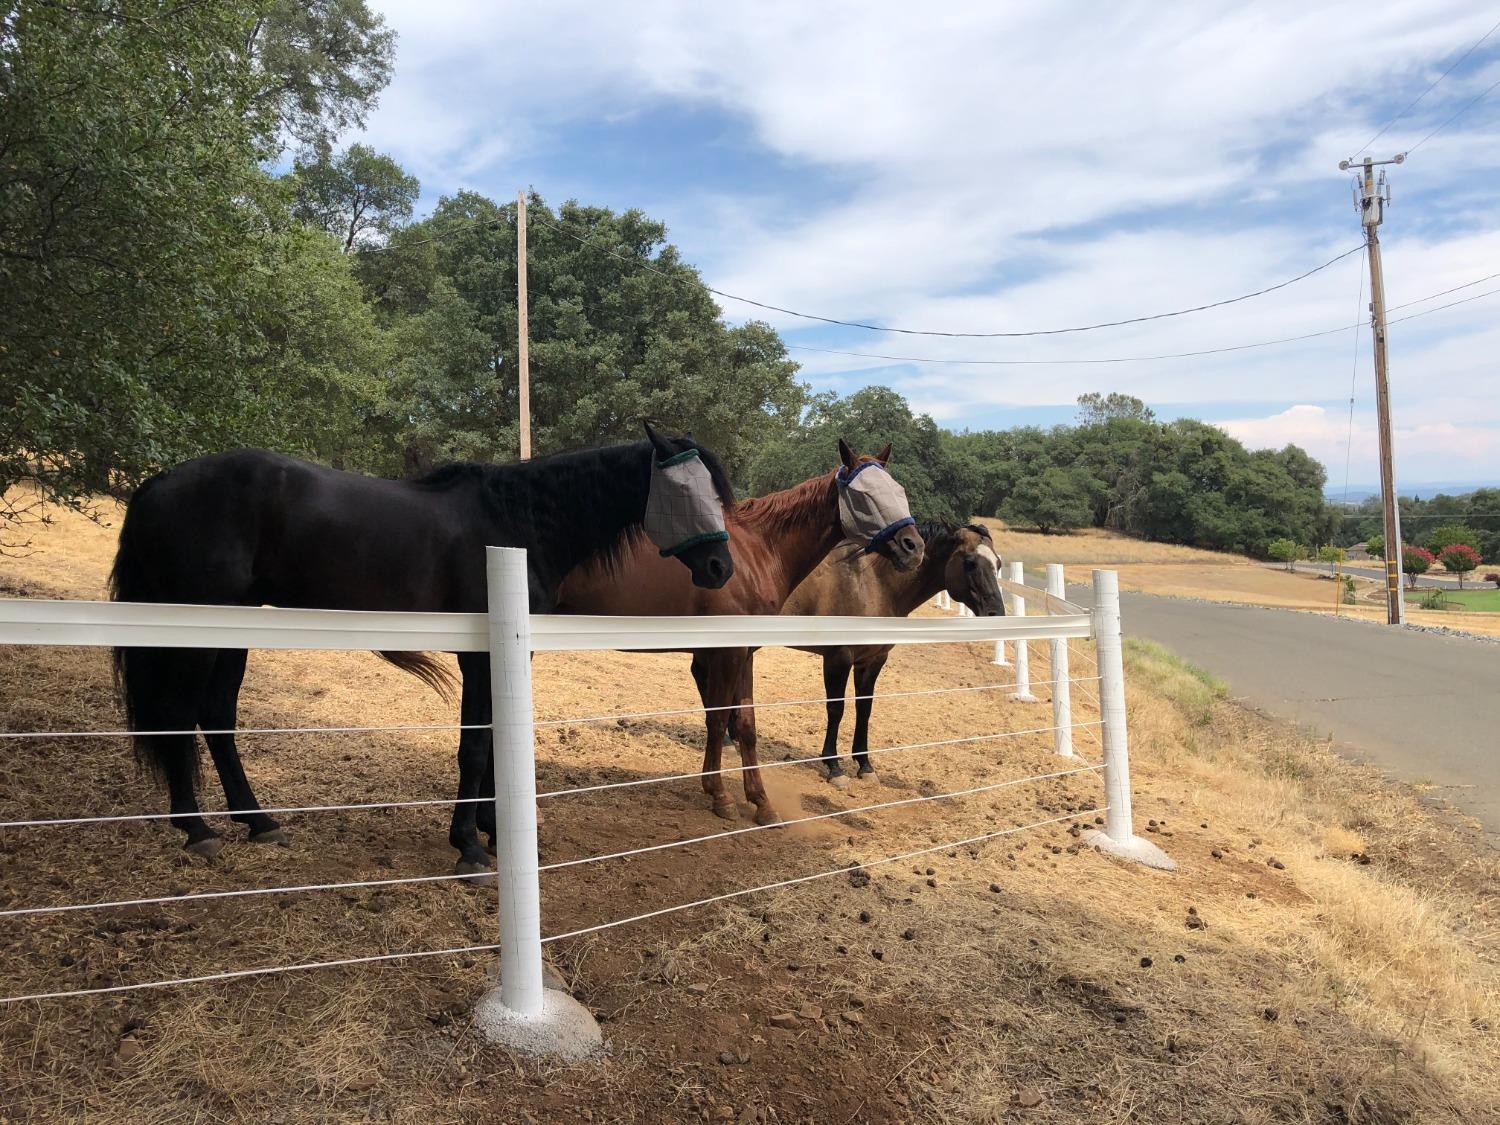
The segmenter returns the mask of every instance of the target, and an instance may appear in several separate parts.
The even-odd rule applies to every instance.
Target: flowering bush
[[[1436,561],[1435,556],[1425,548],[1408,545],[1403,548],[1403,571],[1408,577],[1409,585],[1414,588],[1416,583],[1416,578],[1430,569]]]
[[[1462,588],[1463,577],[1478,567],[1481,558],[1473,547],[1462,543],[1454,543],[1444,548],[1437,558],[1447,571],[1458,575],[1460,588]]]
[[[1500,573],[1491,572],[1484,575],[1484,581],[1491,582],[1500,590]]]

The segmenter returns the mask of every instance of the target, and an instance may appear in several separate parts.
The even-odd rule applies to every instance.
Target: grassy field
[[[0,1120],[230,1121],[1073,1122],[1411,1123],[1492,1121],[1500,1111],[1500,862],[1459,825],[1320,744],[1225,701],[1222,685],[1155,646],[1132,643],[1126,656],[1137,825],[1180,863],[1171,875],[1108,860],[1078,843],[1102,797],[1091,773],[549,872],[543,885],[544,933],[573,929],[631,913],[1061,816],[1062,824],[871,869],[869,880],[825,879],[548,945],[568,986],[599,1015],[612,1050],[607,1061],[577,1067],[538,1063],[487,1046],[469,1021],[487,959],[451,957],[0,1008]],[[0,919],[0,995],[494,940],[493,890],[426,884]],[[233,838],[218,861],[196,861],[157,823],[15,830],[0,835],[0,907],[448,872],[441,808],[287,817],[293,848],[256,848]],[[447,735],[392,732],[351,737],[269,735],[245,740],[246,767],[266,802],[290,805],[430,797],[448,791],[454,769]],[[432,693],[364,653],[254,653],[239,715],[244,726],[452,722]],[[117,738],[65,745],[38,739],[9,742],[0,761],[0,818],[157,810],[163,801]],[[789,818],[1055,770],[1045,734],[883,756],[881,782],[836,792],[805,766],[768,770],[766,783]],[[544,863],[711,833],[723,827],[693,780],[554,801],[541,828]],[[702,724],[686,715],[538,730],[540,789],[694,769]],[[684,655],[547,654],[535,662],[539,719],[689,706],[694,698]],[[0,648],[0,725],[12,730],[117,726],[104,652]],[[875,709],[872,742],[885,745],[1037,728],[1051,721],[1044,703],[1014,704],[999,691],[885,700]],[[66,514],[38,535],[29,558],[0,558],[0,587],[7,596],[99,597],[112,550],[112,531]],[[978,644],[897,649],[880,684],[883,692],[1004,683]],[[818,661],[803,654],[765,649],[755,668],[761,702],[820,696]],[[762,759],[805,756],[821,742],[821,707],[761,710]],[[1079,721],[1091,719],[1089,684],[1073,692]],[[1048,680],[1046,645],[1033,645],[1033,677]],[[1079,751],[1098,755],[1093,728],[1080,729]],[[772,1014],[801,1011],[791,1028],[772,1025]],[[1087,671],[1092,651],[1080,644],[1073,667]]]
[[[1445,591],[1445,599],[1457,609],[1470,612],[1500,613],[1500,589],[1466,589]],[[1407,602],[1418,602],[1424,595],[1419,591],[1407,591]]]

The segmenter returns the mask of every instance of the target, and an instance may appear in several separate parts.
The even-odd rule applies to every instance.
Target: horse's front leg
[[[490,769],[492,740],[489,729],[466,729],[461,732],[458,752],[459,784],[450,827],[450,843],[461,853],[455,869],[459,875],[476,875],[490,871],[488,856],[480,842],[477,830],[478,802],[484,787],[483,779]],[[461,653],[458,658],[462,678],[461,721],[463,725],[488,727],[492,720],[488,653]]]
[[[835,788],[847,789],[848,781],[838,755],[838,736],[845,708],[845,695],[851,668],[845,648],[825,650],[823,656],[823,680],[825,688],[826,728],[821,760],[830,782]]]
[[[728,795],[722,776],[722,751],[731,712],[722,709],[730,700],[724,673],[726,650],[694,652],[692,665],[694,678],[706,711],[705,716],[706,738],[701,785],[710,800],[714,814],[727,819],[735,819],[738,815],[735,805]]]
[[[743,773],[743,785],[746,798],[757,808],[755,819],[758,824],[767,825],[780,823],[782,818],[775,811],[766,792],[758,766],[756,723],[753,702],[753,650],[745,654],[736,684],[735,699],[736,733]]]
[[[889,655],[889,648],[855,668],[856,712],[853,742],[853,754],[858,767],[857,775],[860,779],[877,780],[876,772],[869,759],[868,752],[869,728],[877,680]]]

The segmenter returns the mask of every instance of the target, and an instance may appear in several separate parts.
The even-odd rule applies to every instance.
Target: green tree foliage
[[[715,303],[666,236],[665,227],[642,214],[565,203],[556,214],[535,194],[528,201],[530,367],[533,449],[540,453],[637,438],[642,417],[685,429],[717,451],[740,480],[762,444],[797,424],[807,396],[778,335],[763,323],[726,327]],[[501,206],[475,192],[442,199],[430,218],[399,231],[382,252],[359,254],[358,270],[385,323],[398,335],[397,375],[382,426],[386,448],[372,455],[374,467],[421,467],[454,455],[504,461],[518,448],[517,327],[514,204]],[[420,377],[435,362],[436,380]]]
[[[953,450],[929,415],[914,415],[905,399],[891,389],[872,385],[842,399],[829,393],[812,397],[797,429],[785,429],[768,442],[751,461],[747,481],[750,494],[784,488],[837,467],[837,441],[841,436],[859,453],[875,453],[889,441],[893,448],[890,471],[905,488],[912,513],[920,520],[941,519],[963,523],[975,513],[961,479],[974,468]]]
[[[1383,535],[1376,534],[1369,537],[1365,542],[1366,551],[1373,557],[1383,559],[1385,551]]]
[[[1435,555],[1441,556],[1444,549],[1454,544],[1464,544],[1478,551],[1480,543],[1479,533],[1471,528],[1457,524],[1450,524],[1437,527],[1431,531],[1427,537],[1425,546]]]
[[[36,480],[50,497],[77,504],[92,492],[127,489],[142,476],[190,455],[235,444],[264,443],[314,452],[349,419],[318,417],[357,400],[368,402],[378,337],[343,264],[287,217],[285,195],[259,164],[273,153],[288,110],[267,87],[295,88],[297,35],[284,36],[251,67],[242,48],[276,23],[273,17],[254,33],[262,6],[245,0],[208,4],[136,3],[101,7],[20,0],[0,18],[0,303],[7,332],[0,353],[0,491],[19,479]],[[351,90],[329,100],[301,98],[304,125],[315,104],[331,106],[340,120],[357,109]],[[320,20],[364,10],[362,2],[318,7]],[[298,24],[304,5],[285,4],[280,16]],[[332,62],[303,67],[323,81]]]
[[[1155,420],[1155,414],[1140,398],[1116,392],[1106,394],[1099,392],[1090,392],[1077,397],[1078,420],[1081,425],[1096,425],[1115,419],[1130,419],[1148,423]]]
[[[1022,478],[1000,508],[999,514],[1007,523],[1035,527],[1044,534],[1070,530],[1090,525],[1092,514],[1089,501],[1089,478],[1081,471],[1049,466],[1039,476]]]
[[[1293,540],[1286,538],[1279,538],[1268,542],[1267,547],[1267,555],[1271,560],[1284,563],[1287,571],[1292,571],[1297,560],[1303,557],[1305,553],[1304,549]]]
[[[304,223],[323,230],[339,241],[345,253],[365,241],[382,242],[410,218],[421,187],[417,178],[406,174],[393,159],[362,144],[354,144],[336,157],[324,153],[312,159],[299,158],[294,165],[293,177],[295,196],[293,214]]]
[[[391,78],[396,36],[364,0],[273,0],[248,6],[252,17],[241,20],[240,57],[254,77],[252,99],[258,113],[271,115],[277,146],[289,138],[320,154],[327,154],[339,133],[364,124],[367,113]]]

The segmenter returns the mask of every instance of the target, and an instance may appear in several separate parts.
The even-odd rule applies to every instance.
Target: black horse
[[[145,482],[129,502],[111,578],[112,598],[128,601],[376,610],[483,612],[487,605],[485,546],[526,547],[532,612],[550,612],[565,574],[591,559],[616,560],[628,535],[642,526],[656,464],[696,450],[723,505],[733,505],[731,486],[714,456],[691,439],[660,436],[647,425],[648,441],[503,465],[453,464],[414,480],[392,481],[334,470],[264,450],[234,451],[191,460]],[[131,730],[233,730],[247,654],[243,649],[119,648],[114,653],[116,678]],[[167,784],[175,825],[187,833],[187,850],[209,857],[221,851],[222,841],[200,815],[195,793],[198,768],[196,735],[140,735],[134,738],[137,756]],[[475,828],[495,834],[493,805],[471,800],[493,792],[488,730],[465,729],[459,739],[459,787],[448,838],[460,854],[459,873],[475,873],[489,867]],[[204,735],[235,821],[246,825],[252,843],[288,843],[277,822],[261,811],[240,763],[233,734]],[[674,553],[702,587],[719,588],[733,575],[733,564],[723,535],[711,532]],[[488,654],[461,653],[461,722],[472,726],[491,722]],[[381,653],[384,658],[442,690],[447,671],[426,653]]]

